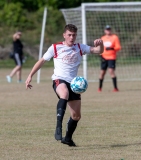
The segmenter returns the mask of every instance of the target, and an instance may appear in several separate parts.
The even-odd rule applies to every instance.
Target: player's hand
[[[96,47],[104,43],[103,42],[101,39],[97,39],[95,40],[94,41],[94,47]]]
[[[26,88],[27,90],[28,88],[31,89],[32,87],[32,85],[30,85],[31,80],[32,82],[32,77],[30,76],[29,75],[26,81],[25,80]]]
[[[106,50],[114,50],[114,48],[108,47],[106,47]]]

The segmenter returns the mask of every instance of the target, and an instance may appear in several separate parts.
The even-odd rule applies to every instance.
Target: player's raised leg
[[[57,84],[56,92],[60,99],[59,100],[57,106],[57,114],[56,112],[57,116],[57,121],[55,135],[55,139],[58,140],[62,140],[62,123],[63,119],[66,109],[68,98],[69,94],[68,89],[65,83],[63,83],[59,84],[59,80],[56,80],[56,86]]]
[[[61,142],[70,146],[76,146],[72,139],[72,136],[77,126],[77,124],[81,117],[81,100],[73,100],[75,101],[70,101],[68,102],[70,113],[71,115],[69,120],[67,124],[67,128],[65,137],[63,138]]]

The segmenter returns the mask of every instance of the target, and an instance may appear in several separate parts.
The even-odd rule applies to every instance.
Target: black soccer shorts
[[[74,93],[71,89],[70,87],[70,83],[66,82],[65,80],[57,79],[55,80],[53,80],[53,86],[52,86],[56,94],[57,94],[56,91],[57,86],[62,83],[65,83],[67,87],[69,92],[69,96],[68,101],[79,100],[81,100],[81,95],[79,94]],[[61,98],[57,95],[59,99]]]
[[[102,57],[101,58],[101,70],[107,70],[107,68],[111,68],[115,70],[116,68],[116,60],[107,60]]]

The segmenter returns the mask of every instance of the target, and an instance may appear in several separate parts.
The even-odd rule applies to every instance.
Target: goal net
[[[78,27],[78,31],[77,42],[87,44],[93,46],[93,40],[101,37],[104,33],[104,28],[106,25],[110,25],[112,29],[112,32],[118,35],[121,43],[121,47],[122,47],[121,51],[117,53],[117,63],[116,72],[118,79],[122,81],[141,80],[141,2],[118,2],[116,3],[82,3],[81,7],[68,9],[61,9],[65,19],[66,24],[72,23]],[[83,60],[83,64],[81,66],[79,71],[79,75],[83,75],[85,77],[90,81],[97,81],[99,77],[100,65],[100,57],[97,55],[87,55],[89,56],[84,56]],[[105,78],[109,81],[110,77],[108,73]]]

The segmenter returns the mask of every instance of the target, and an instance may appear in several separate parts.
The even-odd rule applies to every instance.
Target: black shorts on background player
[[[110,68],[115,69],[116,67],[116,60],[107,60],[102,57],[101,58],[101,70],[107,70],[107,68]]]
[[[56,93],[56,89],[59,84],[64,83],[65,83],[67,87],[69,92],[69,96],[68,101],[77,100],[81,100],[81,95],[79,94],[74,93],[71,89],[70,87],[70,83],[66,82],[65,80],[57,79],[58,80],[53,80],[53,88],[56,94],[58,93]],[[58,97],[59,98],[61,97],[58,96],[57,94]]]

